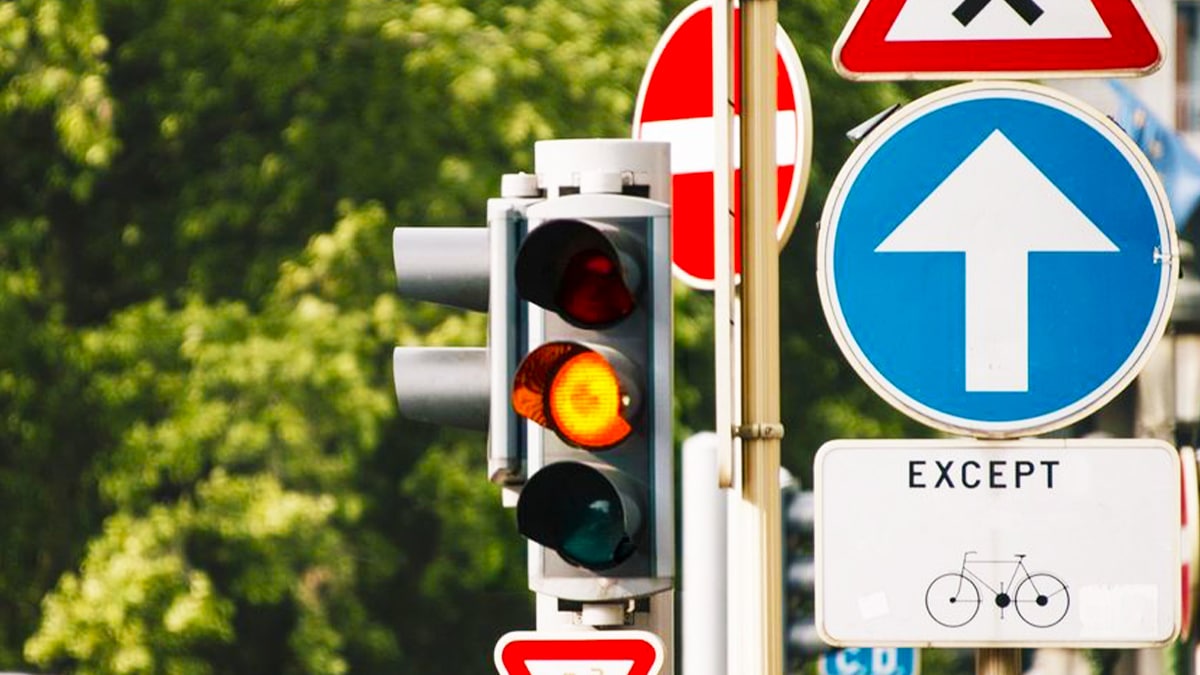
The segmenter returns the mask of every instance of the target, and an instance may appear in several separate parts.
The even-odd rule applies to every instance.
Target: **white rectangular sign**
[[[1169,444],[1152,440],[1044,440],[984,441],[956,440],[833,441],[820,448],[813,467],[816,498],[816,623],[825,641],[835,645],[914,646],[1007,646],[1132,647],[1164,644],[1174,639],[1180,623],[1181,587],[1180,529],[1181,499],[1179,455]]]

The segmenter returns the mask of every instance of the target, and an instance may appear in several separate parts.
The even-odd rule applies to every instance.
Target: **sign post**
[[[712,38],[714,153],[713,182],[713,265],[714,377],[714,427],[722,432],[715,436],[717,467],[717,486],[722,489],[732,489],[737,446],[731,429],[740,422],[740,368],[736,346],[740,341],[740,316],[737,310],[735,276],[735,214],[734,149],[736,145],[734,123],[736,112],[733,71],[737,60],[733,45],[733,18],[734,4],[732,0],[713,0]]]
[[[742,298],[742,360],[743,387],[739,435],[742,443],[741,471],[734,495],[730,530],[739,534],[733,550],[739,552],[739,567],[734,570],[739,590],[732,598],[739,635],[741,663],[733,665],[736,673],[780,673],[782,669],[782,536],[780,481],[780,440],[784,434],[780,422],[779,341],[779,282],[776,141],[776,52],[772,39],[777,29],[777,0],[743,0],[741,28],[741,97],[743,121],[740,128],[742,166],[741,185]]]
[[[1183,492],[1181,506],[1181,539],[1183,546],[1181,553],[1182,599],[1181,637],[1186,640],[1190,635],[1197,593],[1197,577],[1200,572],[1200,507],[1198,501],[1197,458],[1195,449],[1185,445],[1179,449],[1180,454],[1182,486]]]

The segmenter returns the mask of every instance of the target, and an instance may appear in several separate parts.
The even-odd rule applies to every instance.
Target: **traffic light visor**
[[[530,302],[557,313],[574,326],[585,328],[596,328],[611,325],[630,315],[636,307],[635,295],[640,276],[637,263],[628,258],[623,258],[602,225],[573,219],[550,220],[530,231],[517,254],[515,276],[519,294]]]
[[[620,355],[608,350],[595,350],[578,343],[552,341],[530,353],[519,367],[515,377],[512,395],[513,406],[518,414],[554,431],[568,444],[590,450],[602,450],[620,443],[632,432],[631,417],[636,414],[639,395],[628,372],[631,367]]]
[[[614,482],[618,475],[587,464],[574,462],[561,462],[547,465],[533,475],[522,490],[517,509],[518,528],[524,536],[555,551],[569,563],[592,570],[603,570],[617,566],[633,555],[637,548],[635,539],[641,527],[641,513],[631,494],[632,488]]]

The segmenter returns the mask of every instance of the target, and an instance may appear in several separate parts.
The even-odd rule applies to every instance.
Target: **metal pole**
[[[681,461],[682,543],[680,597],[681,658],[680,671],[693,675],[726,675],[727,658],[727,491],[718,488],[716,479],[718,442],[717,434],[705,432],[689,437],[683,444]]]
[[[734,488],[735,442],[732,432],[740,417],[737,407],[741,399],[735,394],[739,368],[735,360],[735,343],[740,337],[737,333],[740,327],[734,309],[735,293],[733,255],[733,119],[732,71],[733,67],[732,14],[732,0],[713,0],[713,40],[714,200],[714,333],[715,365],[714,377],[715,427],[717,431],[717,482],[721,488]]]
[[[1153,438],[1174,443],[1175,385],[1175,369],[1173,349],[1160,345],[1143,368],[1135,383],[1137,394],[1134,421],[1134,436],[1140,438]],[[1150,648],[1127,653],[1124,666],[1141,675],[1158,675],[1168,672],[1165,648]],[[1118,672],[1125,669],[1118,667]]]
[[[1021,649],[999,649],[983,648],[976,650],[976,675],[1021,675]]]
[[[734,572],[740,576],[738,597],[739,649],[742,662],[735,672],[774,675],[782,674],[782,569],[779,473],[780,461],[779,339],[778,246],[775,230],[778,222],[777,172],[775,150],[777,0],[743,0],[741,7],[741,116],[742,190],[741,227],[742,253],[743,398],[742,419],[738,434],[742,439],[742,468],[732,527],[740,538],[741,563]]]

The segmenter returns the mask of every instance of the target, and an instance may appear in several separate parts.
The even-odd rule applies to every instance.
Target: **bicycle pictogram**
[[[925,595],[926,608],[932,619],[943,626],[954,628],[964,626],[976,617],[981,606],[985,601],[996,606],[1002,620],[1008,607],[1013,607],[1024,622],[1033,627],[1046,628],[1056,625],[1066,616],[1070,603],[1070,597],[1066,584],[1052,574],[1041,572],[1030,574],[1024,563],[1026,554],[1014,554],[1012,559],[994,560],[971,558],[978,552],[966,551],[959,570],[937,576],[930,584]],[[986,590],[987,596],[981,595],[980,586]]]

